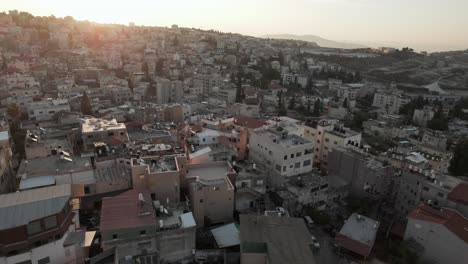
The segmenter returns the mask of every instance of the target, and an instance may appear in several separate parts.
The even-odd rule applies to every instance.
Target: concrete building
[[[296,218],[272,216],[252,215],[240,214],[240,240],[241,264],[281,264],[285,263],[294,264],[315,263],[311,245],[313,243],[309,232],[302,218]]]
[[[132,174],[133,188],[137,190],[147,189],[150,194],[152,200],[158,201],[163,205],[167,205],[173,203],[178,203],[180,199],[180,192],[181,184],[180,180],[185,178],[186,170],[186,160],[185,156],[182,155],[178,156],[166,156],[162,158],[148,158],[132,159]]]
[[[251,159],[265,167],[273,168],[267,174],[267,181],[274,185],[279,185],[286,181],[288,177],[306,173],[312,171],[313,155],[314,146],[313,142],[294,134],[290,134],[280,126],[279,127],[266,129],[261,128],[251,132],[249,142],[249,156]]]
[[[374,245],[378,230],[379,226],[379,222],[372,219],[368,217],[355,213],[353,213],[345,222],[343,226],[340,231],[336,234],[335,241],[337,245],[341,248],[346,250],[357,254],[365,258],[369,256]]]
[[[110,92],[112,99],[113,103],[119,105],[133,100],[133,96],[132,92],[129,87],[113,87]]]
[[[388,162],[381,161],[376,157],[369,154],[359,148],[349,148],[337,147],[330,153],[328,166],[328,170],[330,182],[333,189],[339,189],[344,188],[352,196],[362,198],[367,198],[373,200],[380,200],[385,198],[391,194],[392,182],[394,178],[395,170]]]
[[[195,248],[195,241],[196,225],[191,212],[184,213],[184,208],[176,205],[168,206],[160,206],[157,202],[152,200],[149,193],[143,190],[138,191],[134,190],[130,190],[117,196],[103,199],[100,228],[102,241],[101,245],[104,251],[115,248],[115,258],[118,263],[125,263],[130,260],[136,262],[147,261],[144,263],[161,263],[162,261],[175,262],[192,259],[192,249]]]
[[[128,142],[128,136],[126,127],[124,123],[118,123],[115,119],[111,120],[100,119],[96,118],[87,118],[82,120],[81,129],[81,137],[83,145],[83,149],[86,151],[94,150],[94,142],[100,142],[111,143],[111,145],[119,144],[122,145]]]
[[[12,192],[16,190],[16,179],[13,170],[12,162],[13,155],[11,147],[11,140],[9,132],[9,126],[8,125],[4,126],[1,126],[0,129],[7,129],[0,132],[0,194]],[[1,123],[6,121],[0,121]]]
[[[426,170],[421,170],[413,167],[412,169],[405,169],[403,170],[399,180],[399,185],[397,188],[395,207],[395,216],[403,220],[413,210],[422,202],[426,202],[436,207],[446,207],[457,208],[457,204],[456,199],[449,200],[449,196],[456,187],[461,184],[465,184],[467,183],[457,177],[438,175]]]
[[[236,174],[229,163],[225,162],[214,162],[210,163],[189,164],[187,168],[187,178],[189,198],[192,209],[197,226],[208,226],[212,224],[229,222],[233,220],[234,204],[234,183],[236,178]]]
[[[423,259],[437,264],[448,263],[446,264],[468,263],[468,219],[455,210],[446,208],[438,209],[423,204],[416,208],[409,214],[404,236],[404,240],[411,239],[421,245],[424,249],[421,253]]]
[[[58,99],[56,100],[49,100],[37,102],[32,102],[28,104],[27,109],[30,120],[40,121],[44,121],[51,120],[55,114],[61,111],[70,112],[70,107],[68,99]]]
[[[177,103],[181,102],[183,96],[184,90],[184,84],[180,81],[171,81],[167,79],[159,79],[157,80],[156,91],[157,103],[160,104],[173,103]]]
[[[329,153],[336,147],[361,147],[361,134],[343,126],[343,125],[333,120],[320,120],[318,123],[304,126],[304,138],[314,142],[314,162],[317,166],[321,166],[323,168],[327,168]]]
[[[78,223],[78,216],[71,206],[71,189],[70,185],[59,185],[12,193],[8,194],[0,195],[0,264],[21,263],[83,263],[85,257],[78,251],[74,245],[64,246],[64,243],[68,236],[75,231],[75,223]]]
[[[422,109],[415,109],[414,111],[413,118],[413,122],[418,125],[424,127],[426,126],[428,121],[432,120],[432,117],[433,119],[435,113],[431,107],[427,107],[427,106]]]
[[[379,92],[374,94],[374,98],[372,106],[378,108],[380,112],[390,114],[398,114],[401,107],[402,106],[406,104],[410,101],[410,98],[407,98],[399,94]]]

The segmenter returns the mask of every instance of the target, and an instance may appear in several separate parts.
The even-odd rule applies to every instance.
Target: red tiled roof
[[[418,207],[411,212],[407,217],[419,220],[431,222],[443,225],[449,230],[467,243],[468,243],[468,219],[462,216],[458,211],[446,208],[440,209],[440,210],[430,207],[429,205],[423,204]]]
[[[369,256],[371,249],[369,246],[362,243],[358,241],[352,239],[342,234],[338,233],[337,232],[335,239],[336,243],[341,247],[365,257]]]
[[[468,205],[468,184],[466,183],[459,183],[448,195],[448,199],[455,202],[465,204],[463,205]]]
[[[134,190],[130,190],[114,197],[107,197],[102,199],[102,205],[100,225],[100,230],[112,230],[146,226],[152,225],[156,225],[156,217],[153,208],[148,205],[138,206],[138,192]],[[151,198],[148,192],[142,192],[145,200],[151,202]],[[141,215],[138,214],[149,212],[149,214]]]
[[[263,120],[262,120],[255,118],[244,116],[236,116],[234,121],[236,125],[242,126],[247,128],[254,129],[261,127],[267,123]]]

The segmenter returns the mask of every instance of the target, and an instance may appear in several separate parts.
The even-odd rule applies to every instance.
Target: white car
[[[314,237],[316,236],[311,235],[312,241],[314,243],[312,243],[315,248],[320,248],[320,244],[316,238]]]

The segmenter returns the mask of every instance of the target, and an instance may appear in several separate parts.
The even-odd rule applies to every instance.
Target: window
[[[124,134],[124,132],[120,132],[120,135],[123,136]]]
[[[108,132],[108,136],[114,136],[114,132]]]
[[[429,188],[427,187],[423,187],[423,190],[427,192],[428,190],[429,192]]]
[[[283,166],[283,172],[285,172],[287,167],[285,166]]]
[[[311,160],[305,160],[303,163],[304,168],[306,166],[312,165],[311,164]]]
[[[113,234],[112,238],[115,239],[117,239],[118,235],[117,237],[117,234]]]
[[[442,198],[444,197],[444,194],[439,192],[438,193],[437,195]]]
[[[325,138],[325,142],[329,142],[329,138]]]
[[[48,217],[43,220],[45,229],[49,229],[57,227],[57,220],[55,215],[53,216]]]
[[[89,186],[85,186],[84,189],[85,194],[89,194],[90,193],[90,189]]]
[[[337,145],[339,143],[336,141],[334,141],[334,145]]]
[[[287,155],[285,155],[284,158],[284,160],[287,160]]]
[[[321,135],[321,131],[319,131],[318,134]]]
[[[297,163],[296,162],[294,166],[297,170],[297,168],[300,168],[300,164],[302,163],[298,162]]]
[[[32,222],[27,225],[27,231],[29,235],[32,235],[40,232],[41,230],[41,225],[40,221],[34,221],[36,222]]]
[[[202,141],[205,142],[206,140],[204,137]]]
[[[141,230],[140,233],[140,235],[146,235],[146,230]]]
[[[46,257],[38,260],[38,264],[46,264],[50,263],[50,258],[48,257]]]
[[[25,261],[18,262],[15,264],[32,264],[31,260],[27,260]]]
[[[302,156],[302,152],[297,152],[296,155],[296,157],[298,157]]]
[[[294,158],[294,154],[291,154],[290,157],[293,158]]]
[[[281,171],[281,166],[277,164],[276,166],[276,170],[279,171]]]
[[[203,203],[203,199],[200,199],[200,203]]]

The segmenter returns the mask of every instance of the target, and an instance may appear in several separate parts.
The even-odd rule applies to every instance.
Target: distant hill
[[[334,48],[347,49],[351,49],[368,48],[368,46],[353,43],[341,42],[325,39],[318,36],[312,35],[302,35],[282,34],[273,34],[269,35],[264,35],[260,37],[262,38],[285,39],[299,40],[303,41],[314,42],[320,46],[321,47]]]

